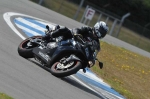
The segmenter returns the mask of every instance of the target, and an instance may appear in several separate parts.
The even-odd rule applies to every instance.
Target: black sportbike
[[[81,69],[83,69],[84,72],[86,72],[84,68],[89,67],[88,60],[91,56],[90,49],[90,45],[86,44],[86,41],[83,40],[81,36],[82,35],[77,35],[70,39],[64,40],[59,37],[57,38],[52,38],[54,39],[49,42],[46,42],[42,40],[42,36],[36,36],[30,37],[22,41],[18,47],[18,51],[19,55],[25,58],[35,58],[35,60],[39,61],[41,65],[48,69],[51,73],[53,75],[57,77],[63,77],[71,75],[76,73]],[[102,63],[98,61],[99,63],[100,68],[104,67]]]

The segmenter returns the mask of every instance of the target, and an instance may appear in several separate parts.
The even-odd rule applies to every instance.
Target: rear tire
[[[28,38],[21,42],[18,47],[18,54],[23,57],[26,58],[33,58],[33,54],[32,51],[34,47],[37,47],[35,46],[31,48],[26,49],[28,48],[24,48],[28,45],[27,44],[30,40],[31,39],[38,38],[42,38],[42,36],[34,36],[29,38]]]

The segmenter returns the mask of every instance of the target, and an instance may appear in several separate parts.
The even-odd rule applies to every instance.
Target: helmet
[[[107,32],[108,32],[109,28],[105,22],[101,21],[99,22],[97,22],[94,26],[94,34],[100,39],[106,36]]]

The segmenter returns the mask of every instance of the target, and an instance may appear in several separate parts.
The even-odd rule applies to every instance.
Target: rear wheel
[[[52,75],[56,76],[57,77],[63,77],[68,76],[74,74],[79,71],[80,68],[81,70],[82,65],[80,61],[76,60],[74,61],[70,61],[69,63],[65,64],[65,65],[58,61],[57,61],[51,66],[50,70]],[[67,57],[64,57],[60,60],[63,60]]]
[[[42,38],[42,36],[34,36],[29,38],[28,38],[21,42],[18,47],[18,51],[19,55],[25,58],[33,58],[33,54],[32,51],[34,47],[37,47],[37,45],[31,43],[30,40],[33,39],[39,39],[40,42]]]

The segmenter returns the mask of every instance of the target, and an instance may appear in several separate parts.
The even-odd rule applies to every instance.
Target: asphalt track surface
[[[55,23],[71,28],[78,27],[82,26],[83,25],[73,20],[59,14],[43,7],[26,0],[0,0],[0,54],[0,92],[3,92],[11,96],[16,99],[98,99],[102,98],[102,97],[79,83],[77,81],[70,77],[68,77],[60,79],[53,76],[47,71],[40,67],[40,65],[31,60],[27,60],[19,56],[17,52],[17,48],[22,39],[15,34],[6,23],[3,18],[3,14],[7,12],[13,12],[22,13],[36,17]],[[108,43],[116,44],[120,46],[124,47],[139,53],[140,54],[150,57],[150,54],[137,48],[130,45],[120,43],[115,39],[109,36],[107,36],[104,40],[110,42]]]

